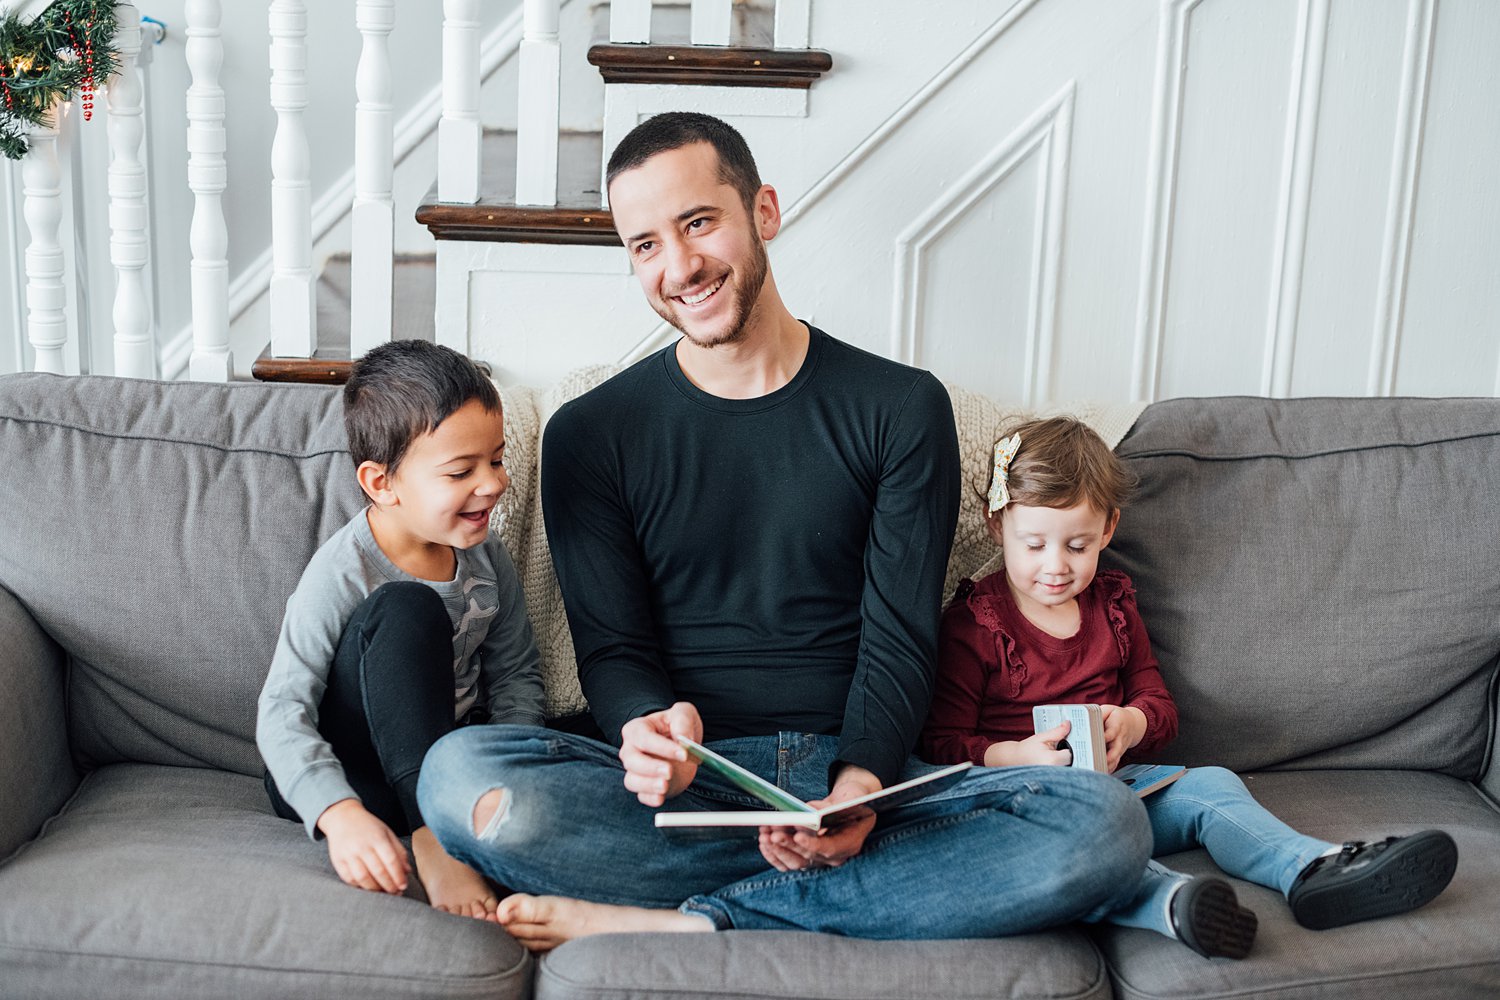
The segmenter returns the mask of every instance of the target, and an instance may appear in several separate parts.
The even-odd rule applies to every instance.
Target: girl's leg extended
[[[613,747],[585,737],[530,726],[480,725],[463,728],[440,740],[428,754],[418,789],[424,817],[447,851],[498,882],[522,892],[627,906],[674,908],[691,895],[713,890],[766,868],[753,833],[686,843],[669,842],[654,826],[654,809],[641,804],[623,785],[623,771]],[[726,807],[700,799],[696,786],[667,804],[667,809]],[[776,737],[767,737],[774,752]]]
[[[1300,872],[1312,861],[1337,846],[1298,833],[1255,801],[1237,774],[1220,767],[1191,767],[1182,778],[1144,800],[1154,836],[1154,855],[1166,855],[1202,845],[1225,873],[1286,893]]]
[[[786,873],[769,871],[687,901],[682,910],[707,916],[720,928],[817,930],[868,938],[949,938],[1003,936],[1096,916],[1130,897],[1149,854],[1149,829],[1138,801],[1123,785],[1104,775],[1067,767],[977,768],[956,787],[884,815],[859,855],[837,867]]]

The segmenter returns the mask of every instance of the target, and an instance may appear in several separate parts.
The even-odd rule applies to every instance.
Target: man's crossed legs
[[[751,829],[691,842],[670,842],[654,827],[653,812],[626,790],[615,748],[589,739],[535,727],[475,726],[454,732],[434,745],[422,768],[418,797],[424,818],[449,854],[522,894],[502,904],[502,923],[525,926],[529,946],[542,949],[583,934],[625,930],[800,929],[879,939],[995,937],[1099,917],[1133,896],[1151,848],[1151,829],[1143,807],[1124,785],[1107,776],[1072,768],[1036,767],[973,770],[958,786],[882,814],[859,855],[838,866],[783,873],[768,867]],[[837,745],[835,737],[787,734],[715,741],[711,748],[807,801],[824,796]],[[762,804],[701,771],[690,788],[665,806],[672,810],[758,808]],[[934,769],[912,758],[903,778]]]

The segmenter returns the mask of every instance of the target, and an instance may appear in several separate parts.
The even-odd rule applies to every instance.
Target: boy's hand
[[[703,723],[694,705],[679,701],[667,709],[631,720],[622,727],[619,756],[626,772],[624,780],[625,787],[636,794],[641,803],[656,808],[686,788],[696,775],[697,763],[673,738],[679,734],[701,743]]]
[[[1070,722],[1064,721],[1052,729],[1036,734],[1021,741],[1004,741],[991,744],[986,750],[983,763],[990,767],[1030,765],[1067,766],[1073,762],[1071,750],[1057,750],[1057,744],[1066,738],[1071,728]]]
[[[1146,734],[1148,720],[1139,708],[1102,705],[1101,709],[1106,748],[1108,772],[1115,772],[1125,752],[1139,744]]]
[[[349,798],[335,803],[323,812],[316,823],[327,839],[330,858],[337,874],[347,884],[372,891],[400,894],[407,888],[410,866],[404,846],[386,824],[367,810],[357,799]]]
[[[870,812],[824,833],[817,833],[800,828],[776,827],[761,827],[759,844],[763,857],[780,871],[795,871],[808,868],[837,867],[860,852],[865,840],[875,824],[875,812]],[[808,803],[815,808],[831,805],[880,790],[883,785],[873,773],[858,766],[846,764],[840,770],[833,788],[826,798]]]

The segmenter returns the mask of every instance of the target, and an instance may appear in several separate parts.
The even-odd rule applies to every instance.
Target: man
[[[843,801],[932,769],[909,756],[930,702],[942,584],[959,502],[959,461],[950,400],[932,375],[854,349],[795,319],[780,299],[765,250],[782,223],[776,190],[762,183],[745,142],[729,125],[702,114],[669,113],[640,124],[613,153],[606,176],[615,223],[650,304],[684,337],[559,410],[545,432],[542,475],[544,514],[587,700],[609,744],[521,726],[470,727],[439,742],[422,768],[421,809],[447,851],[519,893],[502,901],[498,920],[531,949],[544,950],[578,935],[614,931],[798,928],[877,938],[989,936],[1016,933],[1098,914],[1139,879],[1151,838],[1140,804],[1110,777],[1067,768],[989,769],[922,801],[824,833],[768,827],[747,836],[671,845],[653,828],[653,807],[735,809],[757,804],[697,768],[672,737],[697,739],[815,805]]]

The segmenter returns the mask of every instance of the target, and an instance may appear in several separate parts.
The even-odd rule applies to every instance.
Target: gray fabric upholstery
[[[1295,923],[1282,896],[1271,889],[1234,881],[1241,902],[1256,912],[1260,928],[1252,954],[1243,962],[1209,961],[1152,932],[1123,928],[1097,928],[1096,935],[1113,972],[1117,995],[1130,1000],[1264,996],[1285,1000],[1336,997],[1500,997],[1500,949],[1497,945],[1496,886],[1500,884],[1500,814],[1467,783],[1441,775],[1408,771],[1342,771],[1249,774],[1247,784],[1260,802],[1300,830],[1325,840],[1374,839],[1435,827],[1449,831],[1459,846],[1459,868],[1451,887],[1431,904],[1410,914],[1323,931],[1306,930]],[[1218,871],[1204,851],[1194,851],[1161,859],[1169,866],[1198,874]]]
[[[68,752],[64,706],[64,664],[62,654],[9,591],[0,586],[0,804],[0,861],[33,836],[44,820],[56,811],[77,786],[78,778]]]
[[[692,935],[607,935],[568,942],[541,961],[536,983],[537,1000],[655,1000],[662,997],[784,1000],[793,998],[966,1000],[970,998],[1105,1000],[1112,995],[1109,980],[1097,951],[1078,929],[994,940],[915,942],[864,941],[809,933],[769,931]]]
[[[1492,680],[1500,644],[1500,545],[1493,544],[1500,517],[1500,407],[1494,400],[1260,399],[1216,398],[1171,400],[1150,406],[1117,450],[1142,480],[1137,498],[1126,509],[1106,562],[1130,572],[1139,590],[1139,604],[1181,715],[1181,736],[1165,755],[1183,763],[1215,763],[1241,770],[1274,766],[1431,769],[1474,780],[1487,759]]]
[[[73,800],[17,858],[0,869],[0,996],[38,1000],[92,996],[156,998],[358,996],[365,1000],[402,997],[503,998],[529,996],[532,962],[521,947],[496,925],[443,914],[420,901],[354,890],[341,884],[331,870],[324,845],[306,840],[296,825],[271,815],[260,780],[209,769],[119,764],[91,773]]]
[[[72,753],[85,766],[122,761],[217,767],[258,777],[262,767],[253,744],[256,697],[271,657],[286,598],[316,546],[358,510],[360,495],[350,470],[337,391],[323,387],[180,383],[32,374],[6,377],[0,397],[0,450],[8,464],[0,489],[7,530],[0,532],[0,578],[72,657],[69,703]]]

